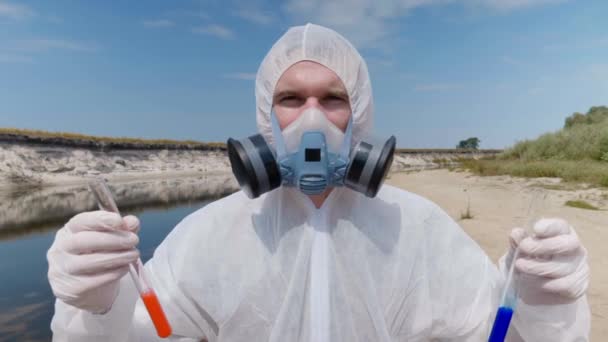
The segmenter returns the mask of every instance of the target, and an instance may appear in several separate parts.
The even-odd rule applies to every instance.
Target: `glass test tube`
[[[158,299],[154,291],[148,284],[141,259],[139,258],[129,265],[129,273],[134,283],[156,329],[159,337],[165,338],[171,335],[172,330]],[[89,186],[95,197],[98,205],[101,210],[112,212],[120,214],[112,195],[103,178],[95,178],[89,181]]]
[[[505,340],[510,324],[519,296],[519,289],[517,283],[518,276],[515,271],[515,262],[519,255],[520,249],[516,248],[514,252],[501,298],[501,300],[488,341],[491,342],[502,342]],[[540,210],[546,196],[541,190],[534,190],[527,212],[525,225],[529,236],[533,236],[533,228],[536,219],[538,219],[537,215],[541,215]]]

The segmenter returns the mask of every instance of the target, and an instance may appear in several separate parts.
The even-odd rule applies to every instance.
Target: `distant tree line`
[[[597,106],[590,108],[586,114],[576,112],[565,119],[564,128],[558,131],[544,134],[536,139],[521,141],[503,153],[503,157],[524,160],[557,160],[561,161],[568,160],[592,160],[608,162],[608,106]],[[608,185],[608,174],[604,183]]]
[[[461,140],[456,147],[456,148],[463,149],[478,149],[480,141],[480,139],[476,137],[471,137],[465,140]]]
[[[595,124],[603,122],[608,119],[608,107],[604,106],[598,106],[590,108],[587,114],[583,114],[577,112],[566,118],[564,128],[568,129],[578,125],[588,125]]]

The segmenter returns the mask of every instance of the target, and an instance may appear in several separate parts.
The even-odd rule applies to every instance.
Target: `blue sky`
[[[459,140],[476,135],[484,148],[501,148],[561,127],[566,116],[576,111],[585,112],[593,105],[608,105],[608,1],[522,0],[304,0],[108,1],[0,1],[0,126],[75,132],[98,135],[225,141],[229,136],[240,137],[255,133],[254,75],[265,53],[288,27],[310,21],[337,29],[357,46],[368,63],[373,84],[376,109],[376,135],[396,134],[399,147],[453,147]]]

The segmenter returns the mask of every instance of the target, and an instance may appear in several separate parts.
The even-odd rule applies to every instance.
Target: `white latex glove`
[[[48,278],[52,289],[55,296],[66,303],[78,308],[94,313],[105,313],[110,309],[118,293],[119,281],[128,271],[128,265],[139,257],[139,251],[135,248],[139,241],[137,234],[139,227],[139,220],[134,216],[127,216],[122,218],[117,214],[105,211],[84,212],[75,216],[62,228],[57,232],[55,239],[47,254],[47,258],[49,265]]]
[[[582,245],[574,229],[564,219],[541,219],[534,226],[534,236],[528,236],[523,228],[513,228],[510,237],[511,246],[507,259],[507,267],[509,266],[518,245],[520,249],[515,268],[519,273],[518,279],[519,295],[524,302],[531,305],[545,305],[571,303],[585,294],[589,283],[589,268],[587,260],[587,251]]]

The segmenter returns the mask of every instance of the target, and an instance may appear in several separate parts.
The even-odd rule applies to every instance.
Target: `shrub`
[[[594,210],[599,210],[598,208],[592,205],[587,202],[580,200],[571,200],[573,201],[568,201],[564,204],[567,206],[568,206],[581,209]]]

